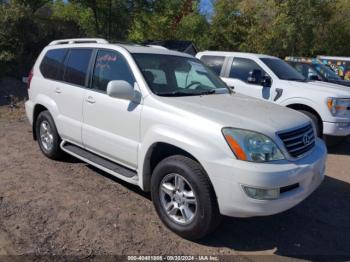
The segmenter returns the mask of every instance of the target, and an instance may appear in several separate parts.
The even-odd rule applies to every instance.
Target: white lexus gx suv
[[[64,152],[74,156],[122,180],[137,185],[145,191],[150,191],[156,211],[165,225],[184,238],[193,239],[200,238],[213,231],[220,221],[220,215],[239,217],[264,216],[278,213],[297,205],[314,191],[324,179],[326,152],[325,144],[317,136],[309,118],[298,112],[284,107],[233,93],[218,77],[199,60],[189,55],[154,46],[111,44],[102,39],[70,39],[53,41],[42,51],[29,77],[29,99],[26,103],[26,112],[33,129],[33,135],[44,155],[53,159],[61,158]]]

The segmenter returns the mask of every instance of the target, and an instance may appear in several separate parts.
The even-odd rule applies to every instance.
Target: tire
[[[151,189],[152,201],[159,216],[163,223],[171,230],[182,237],[188,239],[193,240],[201,238],[212,232],[219,225],[221,216],[219,212],[216,196],[210,181],[207,175],[199,163],[185,156],[178,155],[171,156],[161,161],[154,170],[151,180]],[[175,206],[179,207],[175,201],[181,202],[181,196],[176,199],[176,195],[181,193],[174,193],[175,187],[167,186],[167,191],[171,191],[175,200],[171,203],[176,203],[171,210],[173,215],[168,214],[165,207],[165,203],[171,201],[170,194],[165,193],[165,191],[160,189],[161,185],[175,185],[175,175],[181,186],[181,178],[184,184],[182,192],[186,192],[187,198],[183,198],[183,201],[190,204],[183,204],[182,207],[187,206],[186,216],[179,210],[174,214]],[[194,198],[197,204],[192,204]],[[187,215],[187,223],[184,219]],[[174,190],[168,190],[173,187]],[[192,212],[192,216],[188,214]],[[181,220],[180,217],[184,218]]]
[[[64,154],[60,147],[61,139],[57,131],[54,121],[52,117],[48,111],[42,111],[38,116],[35,125],[35,130],[38,143],[40,148],[44,155],[51,159],[58,160],[63,158]],[[46,126],[47,133],[45,132],[45,128],[42,126]]]
[[[333,136],[325,135],[324,137],[324,141],[325,141],[327,146],[331,148],[333,147],[337,147],[338,146],[347,139],[347,137],[339,136]]]
[[[300,110],[298,111],[309,117],[312,121],[313,126],[315,127],[316,133],[318,137],[322,138],[322,135],[321,124],[317,116],[314,114],[308,111]]]

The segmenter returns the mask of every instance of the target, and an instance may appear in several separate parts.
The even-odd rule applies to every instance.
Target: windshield
[[[261,58],[261,61],[271,69],[277,77],[283,80],[304,81],[306,81],[306,78],[290,65],[284,61],[280,59],[276,58]]]
[[[313,64],[314,69],[321,75],[326,79],[329,80],[342,80],[335,72],[328,67],[322,64]]]
[[[175,96],[198,95],[221,93],[230,93],[230,91],[220,78],[216,76],[213,72],[199,61],[199,60],[192,58],[178,56],[157,54],[143,54],[135,53],[133,56],[141,71],[151,91],[157,95],[164,96]]]

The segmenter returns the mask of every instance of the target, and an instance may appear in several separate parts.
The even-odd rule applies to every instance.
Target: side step
[[[61,146],[63,150],[68,152],[73,154],[71,155],[75,155],[79,158],[98,167],[101,167],[110,171],[121,175],[125,177],[130,178],[137,176],[137,172],[121,165],[115,163],[107,159],[97,155],[80,147],[75,145],[68,142],[64,142]]]

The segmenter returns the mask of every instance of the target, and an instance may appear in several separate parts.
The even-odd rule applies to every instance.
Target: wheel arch
[[[32,122],[33,139],[36,140],[37,138],[35,132],[35,126],[38,115],[43,111],[47,110],[50,113],[54,120],[54,122],[56,122],[55,120],[56,118],[59,114],[58,108],[54,100],[51,98],[45,95],[40,94],[36,97],[33,112],[33,124]],[[56,128],[59,129],[57,126],[57,122],[56,124]]]
[[[40,104],[36,104],[33,111],[33,122],[32,127],[33,139],[36,140],[37,140],[37,138],[35,130],[36,122],[39,114],[44,111],[48,111],[48,110],[44,105]]]
[[[182,155],[192,159],[201,165],[204,171],[204,169],[200,162],[197,158],[187,151],[179,147],[169,143],[163,142],[154,142],[148,149],[145,155],[143,164],[142,169],[142,175],[143,177],[142,182],[142,186],[144,191],[149,192],[150,190],[150,184],[152,173],[157,164],[164,159],[170,156],[177,155]]]
[[[319,113],[312,107],[311,106],[299,103],[293,103],[285,106],[291,109],[298,110],[296,111],[303,110],[309,112],[313,114],[317,117],[319,124],[319,125],[321,132],[322,135],[323,131],[323,122],[321,117]]]

